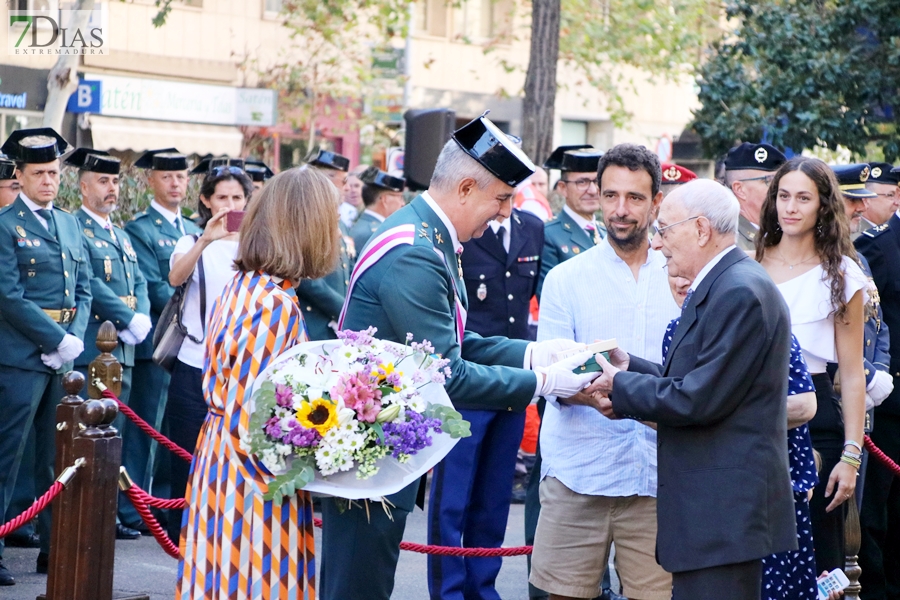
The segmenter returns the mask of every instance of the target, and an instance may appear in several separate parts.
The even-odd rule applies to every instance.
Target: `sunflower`
[[[318,431],[320,435],[324,435],[328,430],[338,425],[337,405],[331,401],[321,398],[310,401],[303,401],[297,415],[298,422],[304,427]]]

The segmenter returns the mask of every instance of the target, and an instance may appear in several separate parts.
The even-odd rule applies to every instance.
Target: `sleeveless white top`
[[[825,373],[827,362],[837,362],[834,323],[834,308],[831,301],[830,281],[821,264],[807,272],[777,286],[790,310],[792,331],[798,340],[811,374]],[[844,301],[848,302],[858,290],[863,290],[863,303],[868,302],[868,279],[854,260],[845,256],[842,263],[844,278]]]

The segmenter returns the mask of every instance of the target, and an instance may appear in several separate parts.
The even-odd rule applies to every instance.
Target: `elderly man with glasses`
[[[738,227],[737,245],[743,250],[753,252],[755,248],[755,238],[757,234],[761,208],[775,172],[786,160],[785,155],[769,144],[756,144],[745,142],[729,151],[725,160],[726,173],[725,177],[727,185],[738,199],[740,206],[740,213]]]

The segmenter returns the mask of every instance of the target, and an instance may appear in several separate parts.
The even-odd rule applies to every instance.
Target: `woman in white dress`
[[[810,505],[817,572],[844,567],[844,547],[843,524],[848,500],[854,496],[862,446],[866,384],[863,363],[863,329],[867,282],[856,261],[856,253],[850,241],[849,227],[838,182],[830,168],[817,158],[796,157],[787,162],[776,172],[761,211],[760,228],[756,248],[756,257],[778,286],[790,310],[792,330],[800,344],[816,388],[817,413],[809,423],[813,446],[822,456],[821,482],[815,489]],[[842,394],[837,395],[826,369],[827,363],[838,363]]]

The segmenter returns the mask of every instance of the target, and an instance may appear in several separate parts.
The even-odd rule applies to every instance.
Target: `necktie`
[[[506,231],[504,227],[499,227],[496,233],[497,238],[500,244],[504,249],[504,251],[508,252],[508,248],[506,246],[505,241],[505,237]]]
[[[183,226],[182,219],[180,216],[176,216],[175,222],[175,226],[181,233],[182,235],[186,234]]]
[[[112,228],[111,224],[107,221],[107,222],[104,226],[104,228],[113,241],[113,242],[117,244],[117,239],[113,229]]]
[[[53,217],[52,211],[48,209],[39,209],[34,212],[46,221],[46,227],[48,231],[51,235],[55,237],[57,233],[55,223]]]
[[[694,290],[692,289],[688,291],[688,292],[682,305],[682,313],[683,315],[684,311],[688,305],[694,292]]]

